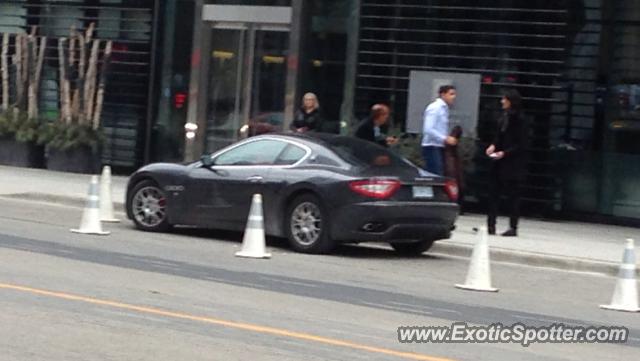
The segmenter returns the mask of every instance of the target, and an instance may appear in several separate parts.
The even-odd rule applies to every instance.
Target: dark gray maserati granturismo
[[[266,235],[287,237],[293,250],[310,253],[327,253],[339,243],[388,242],[398,253],[416,255],[428,250],[436,240],[449,238],[458,213],[457,196],[458,190],[455,181],[428,173],[388,149],[356,138],[325,134],[302,135],[286,134],[269,134],[249,138],[202,157],[200,161],[185,165],[158,163],[145,166],[131,176],[127,187],[126,206],[127,215],[139,229],[147,231],[165,231],[176,225],[242,231],[245,227],[253,194],[262,194]]]

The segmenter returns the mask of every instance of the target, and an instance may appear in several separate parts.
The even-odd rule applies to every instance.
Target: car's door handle
[[[263,181],[263,177],[261,176],[255,175],[250,177],[249,178],[248,176],[247,181],[254,183],[258,183]]]

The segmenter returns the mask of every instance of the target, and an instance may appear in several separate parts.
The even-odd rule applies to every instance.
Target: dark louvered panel
[[[481,196],[485,188],[487,160],[479,155],[495,131],[495,122],[500,112],[499,100],[504,87],[515,87],[523,94],[528,114],[532,121],[531,159],[525,197],[530,202],[541,203],[557,209],[560,205],[559,192],[561,181],[557,175],[553,150],[558,145],[583,136],[577,127],[591,128],[598,56],[599,30],[596,25],[585,30],[584,23],[598,20],[598,9],[587,13],[594,19],[586,19],[575,15],[586,13],[579,1],[521,1],[495,0],[482,2],[439,0],[428,1],[410,0],[381,1],[377,0],[362,0],[356,102],[357,109],[364,113],[373,100],[388,101],[393,105],[396,124],[404,124],[406,114],[409,71],[414,70],[479,73],[482,77],[480,112],[478,122],[478,156],[474,159],[475,171],[467,180],[474,193]]]
[[[155,0],[86,0],[66,1],[44,0],[5,0],[0,3],[0,32],[20,33],[29,31],[32,26],[38,26],[38,35],[45,35],[50,39],[43,71],[41,105],[42,113],[46,118],[54,119],[58,118],[58,61],[57,44],[60,37],[68,37],[70,28],[85,29],[93,22],[96,26],[95,38],[106,40],[113,40],[113,55],[107,84],[102,121],[107,140],[103,154],[103,161],[117,166],[134,167],[142,163],[143,154],[144,132],[148,110],[154,12]]]

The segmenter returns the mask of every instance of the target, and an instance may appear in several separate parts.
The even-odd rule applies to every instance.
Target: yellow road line
[[[433,361],[452,361],[454,360],[419,354],[399,351],[360,344],[352,342],[305,333],[296,332],[283,329],[230,321],[215,318],[205,317],[170,311],[150,307],[138,306],[124,303],[45,290],[10,284],[0,283],[0,289],[6,289],[55,298],[81,302],[150,314],[180,319],[195,321],[242,330],[285,337],[352,349],[387,355],[410,360]]]

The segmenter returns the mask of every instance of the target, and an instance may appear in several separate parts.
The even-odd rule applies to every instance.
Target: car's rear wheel
[[[329,224],[326,212],[318,197],[312,194],[305,194],[296,198],[288,205],[286,215],[286,230],[290,245],[296,251],[306,253],[328,253],[335,247],[335,243],[330,239],[329,232]]]
[[[133,188],[131,202],[129,202],[130,213],[137,228],[145,231],[156,232],[160,232],[167,231],[170,227],[167,216],[167,207],[165,194],[159,186],[154,182],[150,180],[145,180],[140,182]]]
[[[405,256],[418,256],[425,252],[431,248],[435,241],[436,240],[421,240],[421,241],[409,243],[390,243],[393,249],[399,254]]]

